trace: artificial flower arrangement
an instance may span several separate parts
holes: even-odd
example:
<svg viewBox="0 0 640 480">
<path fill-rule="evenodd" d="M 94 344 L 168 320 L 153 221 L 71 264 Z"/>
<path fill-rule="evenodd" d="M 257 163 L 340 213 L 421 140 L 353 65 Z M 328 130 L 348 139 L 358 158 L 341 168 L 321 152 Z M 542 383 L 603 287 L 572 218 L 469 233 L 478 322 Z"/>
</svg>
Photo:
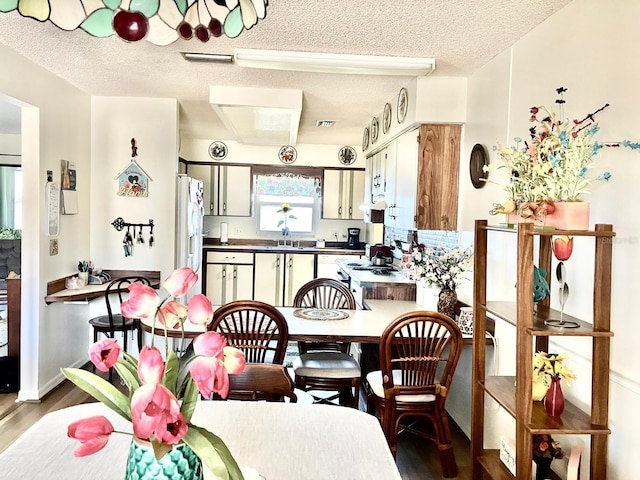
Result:
<svg viewBox="0 0 640 480">
<path fill-rule="evenodd" d="M 533 434 L 532 451 L 534 458 L 542 458 L 561 459 L 565 456 L 558 442 L 554 441 L 550 435 L 546 434 Z"/>
<path fill-rule="evenodd" d="M 425 279 L 429 286 L 433 286 L 443 289 L 455 290 L 464 278 L 465 274 L 470 268 L 472 264 L 473 254 L 470 247 L 464 250 L 458 247 L 451 249 L 447 249 L 441 246 L 434 248 L 426 248 L 423 243 L 413 249 L 411 258 L 416 278 L 417 279 Z"/>
<path fill-rule="evenodd" d="M 284 225 L 282 228 L 282 232 L 284 236 L 290 235 L 290 230 L 287 224 L 288 219 L 297 219 L 297 217 L 289 213 L 292 209 L 291 205 L 287 203 L 283 203 L 276 213 L 283 213 L 283 219 L 278 222 L 277 226 L 278 228 Z"/>
<path fill-rule="evenodd" d="M 524 141 L 519 137 L 515 138 L 515 146 L 504 146 L 497 142 L 497 152 L 504 163 L 496 167 L 506 170 L 508 179 L 505 188 L 508 198 L 504 204 L 495 204 L 490 214 L 508 213 L 516 213 L 522 217 L 541 219 L 555 211 L 555 202 L 560 201 L 576 202 L 589 192 L 590 185 L 594 179 L 587 174 L 595 165 L 593 158 L 604 145 L 594 139 L 600 127 L 594 121 L 594 116 L 609 106 L 609 103 L 579 120 L 559 119 L 555 112 L 543 106 L 535 106 L 530 109 L 530 120 L 534 125 L 529 129 L 530 141 Z M 562 107 L 565 102 L 562 96 L 567 88 L 561 87 L 556 90 L 561 96 L 556 102 Z M 609 180 L 611 174 L 605 171 L 594 180 Z M 623 142 L 622 145 L 634 148 L 632 144 Z M 485 167 L 485 172 L 494 166 Z"/>
<path fill-rule="evenodd" d="M 178 356 L 168 345 L 165 328 L 165 363 L 161 351 L 153 345 L 144 346 L 138 360 L 122 350 L 115 339 L 108 338 L 91 345 L 89 352 L 91 361 L 99 371 L 106 372 L 113 367 L 130 393 L 126 395 L 100 376 L 82 369 L 63 368 L 62 372 L 70 381 L 132 423 L 134 437 L 150 441 L 156 458 L 160 459 L 178 443 L 185 443 L 216 476 L 221 479 L 242 480 L 243 475 L 235 460 L 222 440 L 207 430 L 190 423 L 199 395 L 209 399 L 214 391 L 225 399 L 229 390 L 229 374 L 242 373 L 245 365 L 244 354 L 239 350 L 226 345 L 226 338 L 216 332 L 205 332 L 193 340 L 194 357 L 181 369 Z M 183 267 L 170 274 L 161 286 L 170 294 L 162 300 L 156 290 L 140 283 L 133 283 L 128 287 L 130 294 L 128 300 L 122 303 L 121 312 L 127 318 L 152 318 L 162 326 L 181 327 L 187 319 L 194 324 L 206 325 L 213 319 L 213 307 L 206 295 L 196 294 L 185 305 L 177 301 L 175 297 L 183 297 L 196 283 L 198 276 L 191 268 Z M 79 457 L 94 454 L 106 445 L 114 428 L 106 417 L 100 416 L 76 421 L 68 427 L 68 436 L 80 440 L 81 444 L 73 454 Z"/>
<path fill-rule="evenodd" d="M 563 363 L 569 355 L 566 352 L 562 354 L 550 354 L 543 351 L 539 351 L 534 354 L 533 365 L 533 373 L 532 380 L 534 383 L 539 382 L 543 383 L 548 388 L 551 384 L 552 378 L 557 378 L 564 379 L 570 387 L 572 380 L 576 379 L 576 375 L 568 368 Z"/>
</svg>

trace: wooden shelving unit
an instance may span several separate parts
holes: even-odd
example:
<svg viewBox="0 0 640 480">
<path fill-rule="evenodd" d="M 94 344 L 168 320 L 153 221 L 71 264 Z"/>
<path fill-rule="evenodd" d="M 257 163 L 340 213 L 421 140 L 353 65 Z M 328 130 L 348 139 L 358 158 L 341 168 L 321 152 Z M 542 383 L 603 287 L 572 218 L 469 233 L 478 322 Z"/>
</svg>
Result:
<svg viewBox="0 0 640 480">
<path fill-rule="evenodd" d="M 610 341 L 613 334 L 610 330 L 612 240 L 615 235 L 612 225 L 598 224 L 593 231 L 537 230 L 529 223 L 518 224 L 517 229 L 489 226 L 486 220 L 477 220 L 475 225 L 474 318 L 471 448 L 473 462 L 472 479 L 477 480 L 487 478 L 505 480 L 517 479 L 522 480 L 531 479 L 531 465 L 532 435 L 536 433 L 591 435 L 590 479 L 606 480 L 608 434 L 609 363 Z M 595 244 L 594 267 L 593 324 L 565 315 L 566 320 L 578 321 L 579 327 L 563 329 L 544 325 L 544 319 L 558 318 L 560 312 L 549 308 L 549 296 L 538 304 L 535 315 L 532 295 L 534 255 L 537 241 L 538 267 L 551 272 L 552 255 L 551 238 L 558 235 L 593 237 Z M 590 337 L 592 341 L 592 365 L 591 412 L 585 412 L 567 401 L 563 414 L 559 417 L 548 417 L 542 402 L 532 402 L 532 368 L 535 340 L 535 351 L 548 351 L 549 338 L 553 336 L 571 336 Z M 486 297 L 488 236 L 491 231 L 516 233 L 517 237 L 517 285 L 516 302 L 488 302 Z M 487 327 L 487 312 L 517 328 L 517 364 L 515 377 L 486 376 L 486 345 L 484 334 Z M 498 451 L 484 448 L 485 399 L 491 397 L 516 420 L 516 477 L 500 461 Z"/>
</svg>

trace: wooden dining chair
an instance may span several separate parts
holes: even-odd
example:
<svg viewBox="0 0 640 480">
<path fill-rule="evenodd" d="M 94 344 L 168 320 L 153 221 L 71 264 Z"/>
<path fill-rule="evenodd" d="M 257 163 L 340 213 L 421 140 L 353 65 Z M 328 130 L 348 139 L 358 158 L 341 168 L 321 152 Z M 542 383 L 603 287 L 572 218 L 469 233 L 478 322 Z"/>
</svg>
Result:
<svg viewBox="0 0 640 480">
<path fill-rule="evenodd" d="M 150 286 L 151 282 L 148 278 L 141 276 L 128 276 L 113 280 L 108 285 L 104 294 L 107 310 L 107 314 L 98 316 L 90 319 L 89 322 L 93 328 L 93 340 L 97 343 L 100 332 L 110 338 L 114 338 L 116 332 L 123 332 L 123 349 L 127 352 L 127 332 L 137 332 L 138 350 L 142 350 L 142 334 L 139 319 L 124 318 L 120 312 L 120 306 L 128 297 L 128 285 L 138 282 Z"/>
<path fill-rule="evenodd" d="M 227 399 L 232 400 L 255 401 L 261 400 L 272 402 L 284 402 L 287 398 L 290 403 L 297 403 L 297 396 L 294 390 L 294 384 L 285 367 L 281 365 L 258 363 L 247 363 L 242 373 L 229 375 L 230 388 Z"/>
<path fill-rule="evenodd" d="M 225 336 L 229 345 L 239 349 L 243 352 L 247 363 L 262 363 L 283 364 L 288 342 L 288 325 L 283 315 L 276 307 L 259 301 L 247 300 L 238 300 L 226 304 L 215 310 L 212 321 L 207 328 L 211 331 L 216 331 Z"/>
<path fill-rule="evenodd" d="M 347 342 L 299 342 L 298 346 L 300 355 L 293 361 L 293 367 L 296 387 L 306 391 L 320 390 L 325 391 L 338 391 L 337 395 L 326 398 L 314 396 L 317 402 L 328 403 L 338 397 L 344 399 L 349 398 L 353 395 L 352 405 L 358 409 L 361 378 L 361 371 L 359 363 L 349 352 L 351 344 Z M 344 309 L 356 310 L 356 303 L 353 294 L 343 283 L 334 279 L 320 278 L 308 282 L 299 289 L 294 299 L 294 307 L 303 308 Z"/>
<path fill-rule="evenodd" d="M 458 472 L 453 449 L 448 417 L 445 407 L 446 400 L 462 348 L 462 335 L 454 320 L 437 312 L 415 311 L 398 316 L 383 332 L 380 344 L 380 369 L 366 375 L 366 385 L 369 411 L 375 410 L 379 417 L 392 454 L 396 456 L 398 436 L 401 429 L 416 434 L 437 443 L 443 477 L 447 478 L 456 477 Z M 417 418 L 426 419 L 434 427 L 426 432 L 406 425 L 406 420 Z"/>
</svg>

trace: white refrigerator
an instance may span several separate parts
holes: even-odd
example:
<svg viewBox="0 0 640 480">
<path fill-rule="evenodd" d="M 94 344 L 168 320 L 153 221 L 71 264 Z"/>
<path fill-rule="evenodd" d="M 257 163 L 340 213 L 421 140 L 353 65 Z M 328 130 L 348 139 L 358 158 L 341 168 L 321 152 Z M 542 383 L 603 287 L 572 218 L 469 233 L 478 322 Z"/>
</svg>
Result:
<svg viewBox="0 0 640 480">
<path fill-rule="evenodd" d="M 196 293 L 202 293 L 202 277 L 205 273 L 202 269 L 202 257 L 203 237 L 202 233 L 204 209 L 203 204 L 203 182 L 179 173 L 177 180 L 176 241 L 175 268 L 187 266 L 192 268 L 198 275 L 198 282 L 188 293 L 184 299 L 185 302 Z"/>
</svg>

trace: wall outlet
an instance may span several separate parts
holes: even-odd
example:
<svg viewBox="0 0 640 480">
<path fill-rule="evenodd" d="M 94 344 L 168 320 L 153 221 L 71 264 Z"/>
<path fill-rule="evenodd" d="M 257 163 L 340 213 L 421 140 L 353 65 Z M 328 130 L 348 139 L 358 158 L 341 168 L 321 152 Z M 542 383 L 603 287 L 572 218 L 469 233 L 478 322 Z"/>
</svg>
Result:
<svg viewBox="0 0 640 480">
<path fill-rule="evenodd" d="M 240 234 L 242 233 L 242 229 L 239 227 L 235 227 L 234 230 L 234 234 Z"/>
</svg>

